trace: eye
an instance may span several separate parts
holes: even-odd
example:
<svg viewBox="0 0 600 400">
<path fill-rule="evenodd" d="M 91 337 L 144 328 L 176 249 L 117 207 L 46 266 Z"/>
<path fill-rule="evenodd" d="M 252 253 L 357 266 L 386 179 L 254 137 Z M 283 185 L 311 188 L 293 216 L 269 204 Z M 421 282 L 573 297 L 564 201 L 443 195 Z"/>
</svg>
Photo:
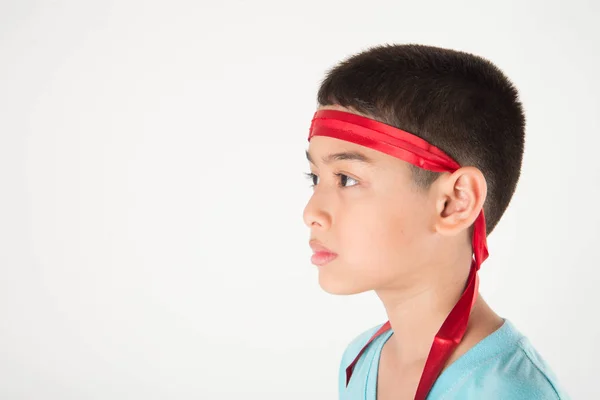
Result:
<svg viewBox="0 0 600 400">
<path fill-rule="evenodd" d="M 355 179 L 348 176 L 344 174 L 340 173 L 336 173 L 335 175 L 341 178 L 342 186 L 345 187 L 350 187 L 347 185 L 348 181 L 355 182 L 356 185 L 358 183 Z M 353 186 L 355 185 L 351 185 L 349 186 Z"/>
<path fill-rule="evenodd" d="M 316 186 L 317 183 L 315 182 L 317 177 L 318 176 L 312 173 L 305 173 L 306 178 L 310 180 L 311 180 L 312 184 L 309 186 L 312 187 Z"/>
<path fill-rule="evenodd" d="M 348 181 L 355 182 L 355 184 L 358 184 L 358 181 L 344 174 L 340 173 L 333 174 L 340 178 L 340 186 L 343 187 L 349 187 L 354 186 L 354 184 L 349 186 L 347 185 Z M 314 187 L 318 184 L 317 180 L 318 176 L 313 173 L 305 173 L 306 177 L 312 181 L 312 185 L 310 185 L 310 187 Z"/>
</svg>

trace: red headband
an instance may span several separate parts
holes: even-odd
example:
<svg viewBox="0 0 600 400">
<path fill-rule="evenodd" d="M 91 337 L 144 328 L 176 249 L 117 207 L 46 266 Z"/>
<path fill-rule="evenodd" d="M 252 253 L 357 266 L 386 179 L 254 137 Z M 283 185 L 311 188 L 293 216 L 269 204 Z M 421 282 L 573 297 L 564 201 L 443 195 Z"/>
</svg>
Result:
<svg viewBox="0 0 600 400">
<path fill-rule="evenodd" d="M 315 136 L 326 136 L 358 144 L 390 155 L 424 169 L 437 172 L 454 172 L 460 168 L 459 164 L 441 150 L 415 135 L 369 118 L 346 112 L 334 110 L 319 110 L 313 115 L 308 140 Z M 418 386 L 415 399 L 425 399 L 438 376 L 445 362 L 462 339 L 466 330 L 467 324 L 478 290 L 478 269 L 488 256 L 486 237 L 486 228 L 484 214 L 482 209 L 474 224 L 472 245 L 474 257 L 466 288 L 461 297 L 449 314 L 435 337 Z M 346 370 L 346 386 L 349 383 L 354 367 L 369 344 L 376 338 L 391 328 L 389 320 L 373 335 Z"/>
</svg>

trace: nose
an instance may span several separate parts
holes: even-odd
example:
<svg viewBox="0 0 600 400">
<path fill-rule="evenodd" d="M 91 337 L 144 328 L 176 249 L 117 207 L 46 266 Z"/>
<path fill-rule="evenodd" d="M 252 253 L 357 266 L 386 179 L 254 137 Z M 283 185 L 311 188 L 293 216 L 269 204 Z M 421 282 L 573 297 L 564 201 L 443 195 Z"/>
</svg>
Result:
<svg viewBox="0 0 600 400">
<path fill-rule="evenodd" d="M 304 223 L 310 228 L 330 229 L 331 221 L 331 214 L 323 206 L 323 198 L 317 194 L 317 191 L 315 191 L 309 200 L 304 210 L 303 215 Z"/>
</svg>

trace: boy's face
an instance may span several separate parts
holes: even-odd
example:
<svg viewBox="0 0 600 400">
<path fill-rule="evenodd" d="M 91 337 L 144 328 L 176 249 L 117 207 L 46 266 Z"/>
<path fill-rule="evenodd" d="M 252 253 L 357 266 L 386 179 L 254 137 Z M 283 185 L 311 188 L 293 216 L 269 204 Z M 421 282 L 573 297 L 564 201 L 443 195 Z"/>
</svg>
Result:
<svg viewBox="0 0 600 400">
<path fill-rule="evenodd" d="M 315 239 L 337 255 L 335 259 L 319 267 L 319 283 L 324 290 L 333 294 L 352 294 L 371 290 L 412 287 L 434 256 L 433 213 L 435 206 L 427 191 L 419 190 L 412 181 L 409 163 L 375 150 L 352 143 L 328 137 L 316 136 L 310 140 L 308 151 L 314 164 L 309 162 L 315 185 L 313 194 L 304 210 L 304 220 L 311 231 L 310 239 Z M 322 159 L 332 154 L 345 152 L 358 152 L 369 158 L 371 163 L 349 160 L 341 160 L 324 163 Z M 326 106 L 321 109 L 336 109 L 348 112 L 353 112 L 340 106 Z"/>
</svg>

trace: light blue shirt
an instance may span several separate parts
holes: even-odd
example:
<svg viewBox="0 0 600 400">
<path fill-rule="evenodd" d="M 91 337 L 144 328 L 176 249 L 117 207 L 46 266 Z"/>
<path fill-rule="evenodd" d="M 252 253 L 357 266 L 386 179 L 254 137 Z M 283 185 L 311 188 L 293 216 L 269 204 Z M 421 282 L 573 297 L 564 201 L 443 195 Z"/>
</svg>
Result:
<svg viewBox="0 0 600 400">
<path fill-rule="evenodd" d="M 428 400 L 466 399 L 505 400 L 566 400 L 570 399 L 558 384 L 554 374 L 526 337 L 516 330 L 511 321 L 505 320 L 504 324 L 497 330 L 477 344 L 444 370 L 429 392 Z M 384 343 L 394 334 L 391 329 L 377 337 L 365 351 L 355 366 L 348 387 L 346 387 L 346 368 L 372 336 L 383 325 L 379 325 L 359 335 L 350 343 L 343 355 L 339 373 L 339 400 L 376 400 L 377 377 L 380 356 Z"/>
</svg>

